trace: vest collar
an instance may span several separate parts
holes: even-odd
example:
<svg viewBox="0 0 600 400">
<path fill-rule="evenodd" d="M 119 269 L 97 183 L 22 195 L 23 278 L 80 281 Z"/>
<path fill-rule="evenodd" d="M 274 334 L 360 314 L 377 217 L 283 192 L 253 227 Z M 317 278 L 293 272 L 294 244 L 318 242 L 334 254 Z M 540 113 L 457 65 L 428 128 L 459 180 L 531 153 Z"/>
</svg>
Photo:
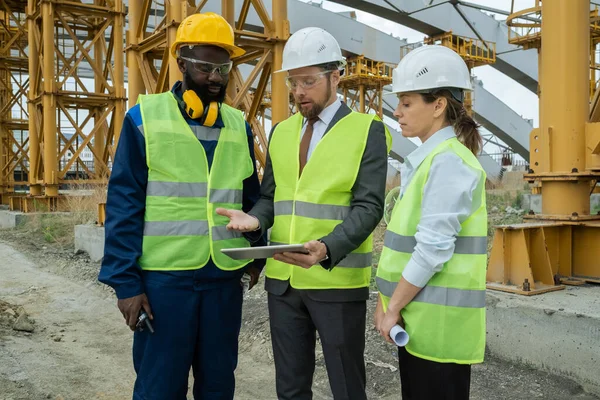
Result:
<svg viewBox="0 0 600 400">
<path fill-rule="evenodd" d="M 452 126 L 443 128 L 432 135 L 426 142 L 422 144 L 405 158 L 405 162 L 407 166 L 414 170 L 418 168 L 420 165 L 435 148 L 446 140 L 456 137 L 454 130 Z"/>
</svg>

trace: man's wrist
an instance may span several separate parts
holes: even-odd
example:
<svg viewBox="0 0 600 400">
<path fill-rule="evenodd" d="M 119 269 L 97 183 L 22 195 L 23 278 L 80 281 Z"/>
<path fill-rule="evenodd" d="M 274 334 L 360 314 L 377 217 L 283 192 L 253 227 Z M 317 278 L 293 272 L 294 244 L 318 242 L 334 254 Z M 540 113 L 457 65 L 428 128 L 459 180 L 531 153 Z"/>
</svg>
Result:
<svg viewBox="0 0 600 400">
<path fill-rule="evenodd" d="M 320 260 L 319 259 L 319 263 L 324 261 L 329 260 L 329 250 L 326 244 L 326 243 L 321 240 L 317 240 L 321 243 L 322 243 L 325 248 L 325 253 L 324 257 Z"/>
<path fill-rule="evenodd" d="M 254 216 L 255 215 L 247 214 L 251 217 L 256 220 L 257 224 L 257 228 L 252 231 L 253 232 L 259 231 L 261 228 L 260 219 L 259 221 L 258 217 Z"/>
</svg>

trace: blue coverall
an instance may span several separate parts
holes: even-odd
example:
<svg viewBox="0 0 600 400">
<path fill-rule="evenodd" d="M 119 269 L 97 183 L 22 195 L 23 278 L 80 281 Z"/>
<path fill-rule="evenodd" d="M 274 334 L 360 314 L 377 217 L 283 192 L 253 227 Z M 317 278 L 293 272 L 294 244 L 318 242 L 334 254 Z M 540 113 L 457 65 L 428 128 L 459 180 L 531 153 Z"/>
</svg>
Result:
<svg viewBox="0 0 600 400">
<path fill-rule="evenodd" d="M 237 364 L 238 336 L 241 324 L 242 302 L 242 288 L 240 282 L 244 269 L 233 271 L 221 271 L 211 260 L 201 269 L 190 271 L 142 271 L 138 263 L 141 254 L 146 192 L 148 173 L 140 108 L 137 104 L 127 112 L 121 133 L 108 188 L 105 229 L 105 252 L 99 276 L 100 281 L 114 288 L 118 298 L 122 299 L 146 293 L 154 318 L 152 324 L 155 331 L 152 335 L 146 330 L 134 333 L 133 362 L 137 376 L 132 399 L 185 399 L 188 387 L 190 365 L 194 372 L 194 399 L 233 399 L 235 383 L 234 372 Z M 260 186 L 255 166 L 254 174 L 243 182 L 243 210 L 248 212 L 260 197 Z M 205 150 L 210 169 L 217 144 L 216 140 L 200 140 Z M 246 129 L 250 154 L 254 163 L 254 144 L 251 129 L 246 122 Z M 181 100 L 181 81 L 172 88 L 174 95 Z M 181 109 L 183 117 L 191 126 L 200 124 L 193 120 Z M 264 268 L 264 260 L 257 260 L 250 264 L 260 269 Z M 212 128 L 220 128 L 224 126 L 220 115 Z M 267 244 L 264 237 L 253 246 Z"/>
</svg>

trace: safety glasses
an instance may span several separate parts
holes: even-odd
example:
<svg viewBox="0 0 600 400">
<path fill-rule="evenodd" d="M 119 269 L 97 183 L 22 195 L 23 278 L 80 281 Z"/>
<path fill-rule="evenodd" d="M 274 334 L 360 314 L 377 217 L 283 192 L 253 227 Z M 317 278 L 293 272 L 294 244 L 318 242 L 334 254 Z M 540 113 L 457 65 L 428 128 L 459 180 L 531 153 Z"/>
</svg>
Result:
<svg viewBox="0 0 600 400">
<path fill-rule="evenodd" d="M 228 75 L 233 66 L 233 62 L 229 62 L 224 64 L 215 64 L 213 63 L 186 57 L 180 56 L 180 58 L 191 63 L 196 71 L 203 73 L 208 74 L 216 73 L 222 76 Z"/>
<path fill-rule="evenodd" d="M 304 75 L 298 75 L 290 76 L 286 77 L 286 84 L 290 90 L 294 90 L 300 87 L 303 89 L 309 89 L 315 86 L 323 77 L 332 71 L 324 71 L 316 74 Z"/>
</svg>

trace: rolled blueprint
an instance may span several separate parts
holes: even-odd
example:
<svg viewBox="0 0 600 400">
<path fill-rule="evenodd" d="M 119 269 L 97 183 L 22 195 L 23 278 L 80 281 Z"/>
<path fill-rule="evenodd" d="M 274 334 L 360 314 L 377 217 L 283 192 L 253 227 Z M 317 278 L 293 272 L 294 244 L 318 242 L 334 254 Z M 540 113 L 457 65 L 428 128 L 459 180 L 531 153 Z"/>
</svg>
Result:
<svg viewBox="0 0 600 400">
<path fill-rule="evenodd" d="M 395 342 L 397 346 L 402 347 L 403 347 L 407 344 L 409 340 L 409 336 L 405 330 L 400 326 L 396 324 L 392 327 L 390 331 L 390 335 L 391 339 Z"/>
</svg>

